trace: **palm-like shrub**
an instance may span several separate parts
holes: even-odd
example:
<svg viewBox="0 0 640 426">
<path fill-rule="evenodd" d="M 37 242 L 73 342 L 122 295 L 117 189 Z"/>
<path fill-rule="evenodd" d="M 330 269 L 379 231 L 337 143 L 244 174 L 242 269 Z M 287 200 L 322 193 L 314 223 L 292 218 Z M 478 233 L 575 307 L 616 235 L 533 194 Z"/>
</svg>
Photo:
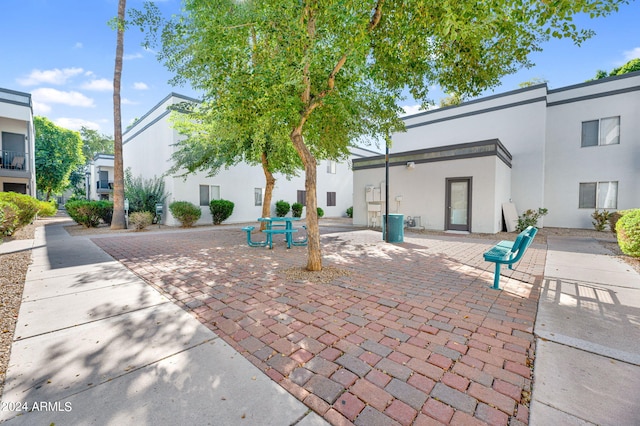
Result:
<svg viewBox="0 0 640 426">
<path fill-rule="evenodd" d="M 324 216 L 324 212 L 322 208 L 318 207 L 317 208 L 317 216 L 320 218 Z"/>
<path fill-rule="evenodd" d="M 200 208 L 192 203 L 185 201 L 175 201 L 169 205 L 169 209 L 174 217 L 180 222 L 182 227 L 191 227 L 199 220 L 201 216 L 201 212 Z"/>
<path fill-rule="evenodd" d="M 156 204 L 163 204 L 168 196 L 165 192 L 164 179 L 155 177 L 150 179 L 145 179 L 140 176 L 134 178 L 129 167 L 125 172 L 124 184 L 125 188 L 125 198 L 129 200 L 129 213 L 143 211 L 151 212 L 155 211 Z"/>
<path fill-rule="evenodd" d="M 213 224 L 217 225 L 221 223 L 232 215 L 234 207 L 234 203 L 230 201 L 221 199 L 219 200 L 212 200 L 210 203 L 210 211 L 212 215 Z"/>
</svg>

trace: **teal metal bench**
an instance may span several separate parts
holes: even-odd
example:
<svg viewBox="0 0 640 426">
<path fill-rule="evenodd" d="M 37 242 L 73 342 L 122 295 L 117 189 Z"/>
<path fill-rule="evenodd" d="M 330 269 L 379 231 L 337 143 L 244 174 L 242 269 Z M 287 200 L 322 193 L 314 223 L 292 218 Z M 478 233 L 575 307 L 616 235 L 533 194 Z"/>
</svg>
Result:
<svg viewBox="0 0 640 426">
<path fill-rule="evenodd" d="M 247 242 L 250 247 L 264 247 L 268 245 L 269 243 L 269 238 L 267 238 L 267 240 L 261 242 L 253 241 L 251 239 L 251 235 L 252 231 L 256 228 L 253 226 L 247 226 L 242 228 L 243 231 L 247 232 Z"/>
<path fill-rule="evenodd" d="M 517 236 L 516 241 L 502 241 L 483 254 L 485 261 L 494 262 L 496 266 L 495 269 L 493 289 L 499 289 L 500 271 L 502 264 L 508 265 L 509 269 L 513 269 L 513 264 L 520 260 L 532 242 L 538 230 L 534 226 L 529 226 Z"/>
</svg>

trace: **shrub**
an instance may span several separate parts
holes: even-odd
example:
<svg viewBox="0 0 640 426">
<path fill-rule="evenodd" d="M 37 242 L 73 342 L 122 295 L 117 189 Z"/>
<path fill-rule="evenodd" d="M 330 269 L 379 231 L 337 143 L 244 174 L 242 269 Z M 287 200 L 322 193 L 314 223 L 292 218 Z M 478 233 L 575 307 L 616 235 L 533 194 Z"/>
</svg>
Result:
<svg viewBox="0 0 640 426">
<path fill-rule="evenodd" d="M 302 216 L 303 206 L 301 203 L 296 203 L 293 203 L 291 207 L 293 217 L 298 217 L 298 218 Z"/>
<path fill-rule="evenodd" d="M 324 212 L 322 208 L 318 207 L 317 208 L 317 216 L 320 218 L 324 216 Z"/>
<path fill-rule="evenodd" d="M 353 218 L 353 207 L 348 207 L 346 211 L 347 217 L 352 218 Z"/>
<path fill-rule="evenodd" d="M 600 211 L 596 209 L 591 216 L 594 220 L 592 223 L 595 230 L 600 231 L 604 231 L 605 228 L 609 220 L 612 213 L 606 210 Z"/>
<path fill-rule="evenodd" d="M 129 223 L 136 231 L 140 231 L 145 229 L 146 227 L 150 226 L 153 220 L 153 213 L 146 211 L 142 212 L 134 212 L 129 215 Z"/>
<path fill-rule="evenodd" d="M 100 207 L 93 201 L 79 200 L 65 203 L 65 208 L 70 217 L 76 222 L 88 228 L 91 227 L 96 227 L 99 225 L 101 217 Z"/>
<path fill-rule="evenodd" d="M 129 200 L 129 212 L 131 213 L 140 211 L 155 212 L 155 206 L 158 202 L 163 204 L 168 196 L 165 192 L 165 185 L 163 179 L 155 177 L 150 179 L 143 179 L 141 176 L 133 178 L 131 174 L 131 169 L 127 168 L 125 172 L 124 184 L 125 198 Z"/>
<path fill-rule="evenodd" d="M 201 212 L 200 208 L 192 203 L 185 201 L 175 201 L 169 205 L 169 209 L 174 217 L 180 222 L 182 227 L 191 227 L 199 220 L 201 216 Z"/>
<path fill-rule="evenodd" d="M 18 222 L 18 227 L 22 227 L 27 225 L 32 222 L 39 210 L 39 201 L 36 199 L 28 195 L 11 192 L 0 192 L 0 201 L 12 203 L 17 207 Z"/>
<path fill-rule="evenodd" d="M 39 208 L 38 215 L 44 217 L 49 217 L 54 216 L 57 212 L 57 204 L 54 199 L 49 201 L 39 201 L 39 204 L 38 202 Z"/>
<path fill-rule="evenodd" d="M 618 221 L 616 225 L 616 232 L 619 245 L 623 253 L 635 257 L 640 257 L 640 209 L 635 209 L 625 213 Z"/>
<path fill-rule="evenodd" d="M 627 213 L 633 210 L 619 210 L 621 211 L 612 212 L 609 218 L 609 226 L 611 231 L 615 233 L 616 233 L 616 225 L 619 219 Z"/>
<path fill-rule="evenodd" d="M 19 228 L 18 208 L 15 204 L 7 201 L 0 200 L 0 236 L 8 236 L 12 235 L 15 230 Z"/>
<path fill-rule="evenodd" d="M 537 222 L 539 218 L 548 214 L 548 209 L 544 208 L 540 208 L 536 211 L 531 209 L 526 210 L 521 216 L 519 216 L 516 228 L 517 231 L 520 232 L 524 231 L 528 226 L 532 226 L 537 227 Z"/>
<path fill-rule="evenodd" d="M 290 204 L 284 200 L 280 200 L 275 203 L 276 209 L 276 216 L 278 217 L 282 217 L 286 216 L 289 212 L 290 208 Z"/>
<path fill-rule="evenodd" d="M 234 207 L 234 203 L 230 201 L 221 199 L 219 200 L 212 200 L 210 203 L 210 209 L 212 216 L 213 224 L 218 225 L 231 216 L 233 212 Z"/>
<path fill-rule="evenodd" d="M 100 200 L 98 201 L 92 201 L 95 205 L 96 210 L 98 215 L 103 222 L 110 225 L 112 220 L 113 214 L 113 202 L 106 200 Z"/>
</svg>

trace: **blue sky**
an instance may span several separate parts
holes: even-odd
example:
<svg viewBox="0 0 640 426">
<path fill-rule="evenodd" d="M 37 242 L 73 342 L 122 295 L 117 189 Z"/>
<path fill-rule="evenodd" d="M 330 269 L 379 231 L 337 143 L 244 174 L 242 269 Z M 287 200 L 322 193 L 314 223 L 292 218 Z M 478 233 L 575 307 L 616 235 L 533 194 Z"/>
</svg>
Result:
<svg viewBox="0 0 640 426">
<path fill-rule="evenodd" d="M 34 103 L 34 114 L 47 117 L 64 128 L 77 129 L 84 125 L 109 135 L 113 135 L 112 87 L 116 34 L 106 23 L 117 14 L 117 0 L 0 0 L 0 8 L 3 18 L 0 28 L 0 56 L 3 60 L 0 69 L 0 87 L 30 93 Z M 505 92 L 518 88 L 518 83 L 536 78 L 547 80 L 550 88 L 557 88 L 579 83 L 593 77 L 598 69 L 609 71 L 633 58 L 640 58 L 640 33 L 637 29 L 640 21 L 640 1 L 622 6 L 618 13 L 602 19 L 577 18 L 576 24 L 596 30 L 596 36 L 577 47 L 567 40 L 552 40 L 543 46 L 543 51 L 534 54 L 530 57 L 536 66 L 503 78 L 502 85 L 486 94 Z M 125 34 L 125 57 L 122 82 L 122 111 L 123 127 L 136 118 L 143 115 L 172 91 L 195 97 L 199 95 L 187 87 L 172 87 L 167 83 L 171 76 L 156 59 L 154 52 L 144 50 L 141 46 L 142 35 L 138 29 L 132 29 Z M 164 0 L 155 2 L 167 16 L 179 12 L 180 0 Z M 436 102 L 445 95 L 435 86 L 430 93 Z M 409 111 L 416 111 L 415 101 L 409 99 L 401 103 Z M 140 8 L 143 0 L 128 0 L 127 8 Z"/>
</svg>

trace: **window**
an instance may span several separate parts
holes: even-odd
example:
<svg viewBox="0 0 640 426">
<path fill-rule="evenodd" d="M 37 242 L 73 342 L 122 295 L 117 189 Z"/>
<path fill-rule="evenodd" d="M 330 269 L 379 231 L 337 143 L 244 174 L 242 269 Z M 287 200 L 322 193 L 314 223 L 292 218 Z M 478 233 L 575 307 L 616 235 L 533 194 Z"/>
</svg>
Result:
<svg viewBox="0 0 640 426">
<path fill-rule="evenodd" d="M 327 201 L 326 205 L 327 207 L 332 206 L 336 206 L 336 192 L 327 192 Z"/>
<path fill-rule="evenodd" d="M 210 201 L 220 199 L 220 186 L 216 185 L 199 185 L 200 199 L 200 206 L 209 206 Z"/>
<path fill-rule="evenodd" d="M 304 206 L 306 206 L 306 191 L 304 190 L 298 190 L 297 193 L 297 202 L 303 205 Z"/>
<path fill-rule="evenodd" d="M 617 209 L 617 202 L 618 182 L 613 181 L 611 182 L 598 182 L 580 183 L 579 194 L 579 208 L 604 209 Z"/>
<path fill-rule="evenodd" d="M 335 161 L 331 160 L 327 160 L 327 173 L 332 174 L 336 174 L 336 167 L 337 165 Z"/>
<path fill-rule="evenodd" d="M 606 118 L 582 122 L 582 136 L 581 147 L 586 147 L 602 145 L 611 145 L 620 143 L 620 116 L 615 117 Z"/>
<path fill-rule="evenodd" d="M 254 191 L 254 205 L 257 206 L 262 206 L 263 202 L 263 188 L 255 188 Z"/>
</svg>

